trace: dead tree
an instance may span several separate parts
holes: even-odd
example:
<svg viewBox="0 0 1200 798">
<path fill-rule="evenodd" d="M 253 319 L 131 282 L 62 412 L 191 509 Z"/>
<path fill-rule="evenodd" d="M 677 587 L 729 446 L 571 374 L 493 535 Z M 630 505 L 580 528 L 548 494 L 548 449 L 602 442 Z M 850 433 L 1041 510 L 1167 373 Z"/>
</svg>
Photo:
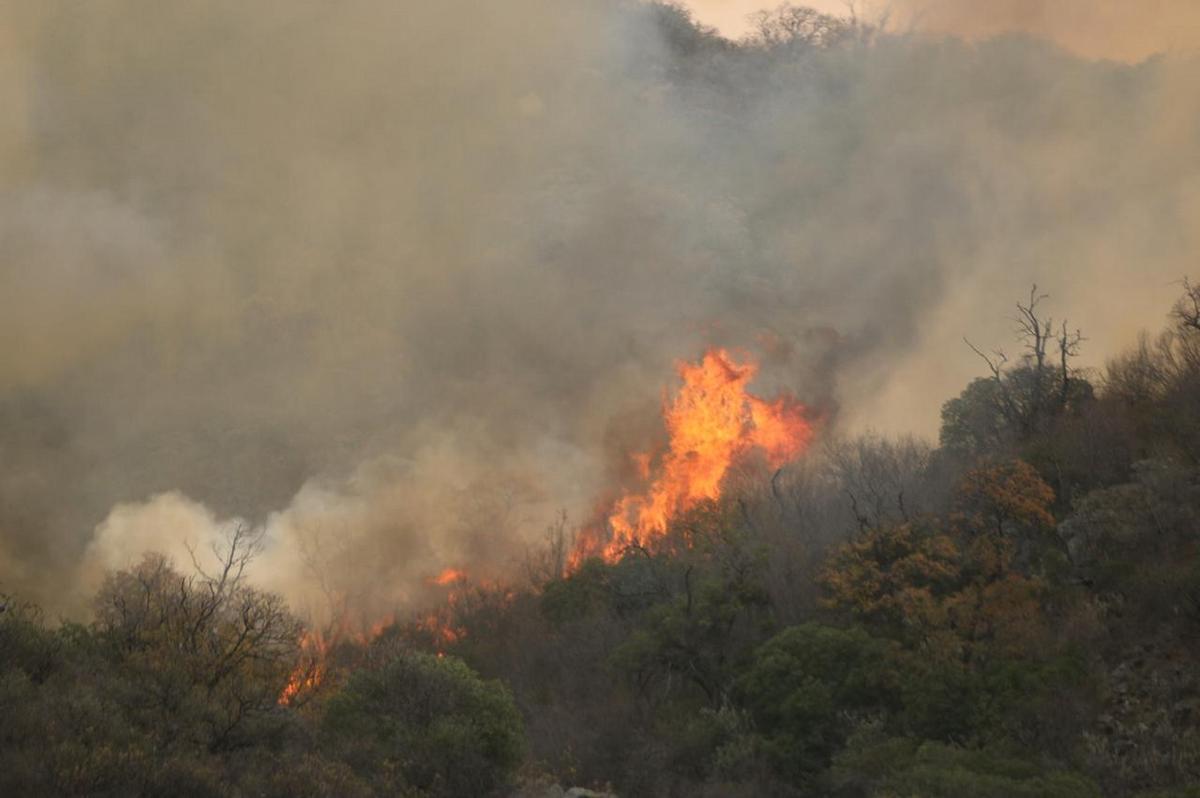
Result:
<svg viewBox="0 0 1200 798">
<path fill-rule="evenodd" d="M 1187 278 L 1183 278 L 1184 296 L 1179 299 L 1172 311 L 1172 315 L 1182 328 L 1200 331 L 1200 284 L 1194 284 Z"/>
<path fill-rule="evenodd" d="M 1070 403 L 1073 381 L 1070 361 L 1078 355 L 1082 343 L 1086 340 L 1079 330 L 1071 331 L 1064 319 L 1056 335 L 1053 317 L 1041 316 L 1038 305 L 1050 295 L 1039 293 L 1035 283 L 1026 303 L 1017 302 L 1018 313 L 1013 319 L 1015 336 L 1023 348 L 1019 365 L 1011 365 L 1008 355 L 1001 349 L 986 353 L 965 338 L 967 344 L 986 364 L 996 385 L 998 408 L 1009 427 L 1024 436 L 1034 433 L 1047 418 L 1065 410 Z M 1053 342 L 1058 348 L 1057 369 L 1050 366 L 1050 347 Z"/>
</svg>

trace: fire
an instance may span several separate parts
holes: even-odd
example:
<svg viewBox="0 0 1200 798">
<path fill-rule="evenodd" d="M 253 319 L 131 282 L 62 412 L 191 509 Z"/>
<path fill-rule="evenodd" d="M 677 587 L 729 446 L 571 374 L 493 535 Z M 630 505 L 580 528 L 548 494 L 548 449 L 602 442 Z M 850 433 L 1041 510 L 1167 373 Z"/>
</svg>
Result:
<svg viewBox="0 0 1200 798">
<path fill-rule="evenodd" d="M 747 387 L 758 372 L 758 364 L 751 360 L 740 362 L 725 349 L 715 348 L 706 352 L 698 363 L 681 362 L 676 366 L 683 385 L 662 411 L 669 443 L 656 462 L 652 452 L 637 452 L 631 457 L 645 487 L 620 497 L 612 504 L 604 529 L 585 532 L 572 559 L 575 566 L 585 557 L 598 554 L 610 562 L 618 560 L 630 545 L 648 545 L 664 535 L 671 519 L 706 499 L 719 499 L 726 474 L 738 459 L 753 451 L 761 452 L 772 467 L 778 467 L 800 455 L 811 442 L 813 430 L 804 406 L 787 395 L 768 401 L 748 392 Z"/>
<path fill-rule="evenodd" d="M 426 613 L 415 618 L 412 627 L 432 645 L 439 656 L 467 637 L 468 619 L 481 608 L 489 606 L 498 606 L 510 604 L 516 595 L 510 586 L 494 579 L 473 575 L 464 570 L 447 568 L 428 583 L 445 588 L 442 601 Z"/>
<path fill-rule="evenodd" d="M 447 586 L 455 583 L 464 581 L 468 578 L 465 571 L 452 568 L 447 568 L 436 577 L 431 580 L 432 584 L 439 586 Z"/>
<path fill-rule="evenodd" d="M 713 348 L 698 361 L 677 363 L 681 384 L 674 396 L 664 400 L 663 415 L 668 444 L 662 449 L 631 453 L 630 460 L 641 487 L 615 499 L 602 513 L 602 521 L 583 532 L 568 565 L 573 570 L 585 557 L 598 555 L 610 563 L 618 560 L 631 545 L 652 546 L 666 534 L 671 520 L 705 500 L 718 499 L 730 468 L 752 452 L 761 456 L 774 469 L 804 453 L 814 434 L 807 408 L 786 394 L 768 401 L 747 391 L 758 372 L 758 364 L 750 359 L 740 360 L 724 349 Z M 444 600 L 434 609 L 413 619 L 412 627 L 429 638 L 440 655 L 467 635 L 462 620 L 487 601 L 511 602 L 513 593 L 495 582 L 473 578 L 463 569 L 448 567 L 425 580 L 428 586 L 444 589 Z M 379 636 L 395 619 L 390 617 L 355 633 L 343 619 L 326 633 L 306 632 L 301 640 L 302 659 L 278 700 L 287 705 L 321 685 L 327 675 L 326 655 L 336 644 L 349 639 L 365 644 Z"/>
<path fill-rule="evenodd" d="M 443 654 L 443 650 L 460 640 L 464 632 L 455 622 L 455 611 L 469 587 L 467 571 L 449 567 L 426 582 L 434 586 L 449 588 L 444 602 L 436 608 L 414 622 L 415 627 L 431 637 L 437 648 L 439 657 Z"/>
<path fill-rule="evenodd" d="M 382 616 L 368 626 L 356 628 L 344 614 L 325 630 L 305 630 L 299 639 L 300 657 L 278 699 L 279 704 L 288 705 L 311 693 L 323 684 L 328 674 L 328 654 L 335 646 L 343 642 L 352 641 L 364 646 L 379 637 L 396 621 L 393 615 Z"/>
<path fill-rule="evenodd" d="M 289 705 L 301 695 L 315 690 L 323 681 L 326 673 L 326 656 L 331 645 L 320 632 L 305 631 L 299 641 L 301 654 L 300 662 L 293 670 L 285 687 L 278 698 L 278 704 Z"/>
<path fill-rule="evenodd" d="M 278 699 L 280 705 L 289 705 L 310 694 L 323 684 L 329 674 L 328 658 L 330 651 L 340 644 L 350 642 L 366 647 L 397 622 L 396 615 L 386 615 L 369 624 L 352 622 L 344 607 L 337 619 L 324 630 L 309 630 L 302 633 L 299 641 L 300 657 Z M 482 591 L 494 591 L 499 588 L 493 583 L 472 581 L 466 570 L 447 568 L 426 580 L 427 585 L 446 589 L 441 602 L 435 609 L 412 619 L 412 626 L 429 636 L 439 652 L 461 640 L 465 632 L 456 617 Z"/>
</svg>

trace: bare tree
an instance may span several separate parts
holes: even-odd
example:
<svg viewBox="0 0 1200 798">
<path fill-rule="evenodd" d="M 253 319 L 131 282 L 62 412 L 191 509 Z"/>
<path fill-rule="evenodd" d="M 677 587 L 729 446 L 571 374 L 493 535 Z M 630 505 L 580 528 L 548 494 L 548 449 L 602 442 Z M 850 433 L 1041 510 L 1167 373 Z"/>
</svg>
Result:
<svg viewBox="0 0 1200 798">
<path fill-rule="evenodd" d="M 846 498 L 855 523 L 860 531 L 890 523 L 902 523 L 928 510 L 924 480 L 931 461 L 932 452 L 928 446 L 912 438 L 902 438 L 895 441 L 869 434 L 850 439 L 832 440 L 826 444 L 824 453 L 830 475 L 840 491 Z"/>
<path fill-rule="evenodd" d="M 986 363 L 994 385 L 998 409 L 1011 429 L 1023 436 L 1034 433 L 1051 417 L 1065 410 L 1072 401 L 1072 388 L 1078 384 L 1070 362 L 1079 355 L 1082 343 L 1086 340 L 1079 330 L 1072 331 L 1064 319 L 1056 331 L 1053 317 L 1043 316 L 1038 306 L 1050 296 L 1039 292 L 1034 283 L 1027 301 L 1017 303 L 1018 314 L 1013 318 L 1015 336 L 1023 350 L 1016 365 L 1001 348 L 986 353 L 965 338 L 966 344 Z M 1050 358 L 1051 344 L 1057 346 L 1057 363 L 1052 367 Z"/>
<path fill-rule="evenodd" d="M 302 625 L 289 613 L 280 596 L 256 590 L 245 583 L 246 568 L 261 549 L 262 531 L 242 526 L 229 529 L 223 544 L 214 547 L 218 565 L 212 570 L 203 569 L 193 552 L 194 574 L 179 573 L 163 555 L 149 554 L 134 568 L 110 574 L 95 601 L 97 630 L 111 642 L 123 665 L 138 674 L 137 708 L 148 716 L 167 744 L 183 739 L 215 751 L 238 746 L 249 726 L 274 714 L 279 697 L 298 658 Z"/>
<path fill-rule="evenodd" d="M 1062 321 L 1058 337 L 1059 353 L 1059 395 L 1058 399 L 1060 408 L 1065 408 L 1070 400 L 1070 389 L 1072 382 L 1072 371 L 1070 365 L 1070 360 L 1078 356 L 1082 343 L 1086 340 L 1079 329 L 1070 332 L 1066 319 Z"/>
<path fill-rule="evenodd" d="M 573 547 L 575 535 L 568 525 L 568 517 L 566 511 L 562 510 L 547 528 L 542 543 L 526 546 L 524 566 L 529 583 L 535 589 L 539 589 L 548 582 L 562 577 L 566 571 L 568 556 Z"/>
<path fill-rule="evenodd" d="M 750 16 L 753 29 L 752 40 L 767 48 L 784 45 L 819 47 L 828 46 L 844 40 L 850 36 L 855 27 L 854 21 L 844 19 L 806 7 L 784 3 L 773 9 L 759 11 Z"/>
<path fill-rule="evenodd" d="M 1179 299 L 1172 311 L 1172 315 L 1182 328 L 1200 331 L 1200 284 L 1193 284 L 1186 276 L 1182 281 L 1184 289 L 1184 296 Z"/>
</svg>

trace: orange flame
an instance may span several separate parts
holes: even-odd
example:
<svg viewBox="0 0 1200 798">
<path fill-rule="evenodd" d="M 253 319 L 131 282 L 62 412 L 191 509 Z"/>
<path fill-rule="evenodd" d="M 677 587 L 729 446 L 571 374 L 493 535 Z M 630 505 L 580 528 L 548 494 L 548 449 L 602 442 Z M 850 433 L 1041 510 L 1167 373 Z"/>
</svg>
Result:
<svg viewBox="0 0 1200 798">
<path fill-rule="evenodd" d="M 414 621 L 415 627 L 431 637 L 440 657 L 445 649 L 460 641 L 465 634 L 465 630 L 457 622 L 457 613 L 473 589 L 478 589 L 486 584 L 485 582 L 473 587 L 471 578 L 465 570 L 453 568 L 446 568 L 437 576 L 427 581 L 432 585 L 448 588 L 443 603 Z"/>
<path fill-rule="evenodd" d="M 289 705 L 310 694 L 324 682 L 329 673 L 328 655 L 335 646 L 348 641 L 364 646 L 377 639 L 397 620 L 395 615 L 383 616 L 368 626 L 364 622 L 354 623 L 344 608 L 338 618 L 325 630 L 305 630 L 299 639 L 300 657 L 278 699 L 280 705 Z M 458 613 L 481 591 L 493 592 L 499 589 L 494 582 L 473 580 L 464 569 L 446 568 L 435 576 L 425 579 L 426 585 L 444 588 L 443 601 L 434 609 L 412 619 L 413 626 L 431 637 L 441 656 L 442 650 L 460 641 L 466 632 L 457 619 Z"/>
<path fill-rule="evenodd" d="M 448 568 L 428 583 L 446 587 L 441 603 L 413 620 L 413 628 L 432 644 L 439 657 L 453 646 L 463 641 L 468 636 L 467 621 L 477 609 L 486 606 L 508 605 L 515 599 L 515 592 L 503 583 L 493 579 L 476 577 L 461 569 Z"/>
<path fill-rule="evenodd" d="M 431 580 L 431 583 L 438 586 L 447 586 L 455 583 L 464 581 L 468 578 L 465 571 L 452 568 L 447 568 L 436 577 Z"/>
<path fill-rule="evenodd" d="M 718 499 L 728 470 L 739 458 L 752 451 L 760 451 L 774 469 L 800 455 L 810 443 L 814 431 L 803 406 L 787 395 L 768 401 L 746 391 L 759 369 L 754 361 L 738 362 L 727 350 L 716 348 L 708 350 L 698 363 L 680 362 L 677 367 L 683 385 L 663 411 L 669 442 L 652 477 L 652 458 L 650 452 L 631 455 L 638 471 L 648 483 L 643 491 L 627 493 L 612 504 L 605 529 L 585 531 L 570 563 L 576 567 L 584 557 L 598 554 L 610 562 L 617 561 L 631 545 L 647 545 L 664 536 L 670 520 L 706 499 Z"/>
<path fill-rule="evenodd" d="M 300 660 L 290 675 L 287 683 L 277 700 L 280 705 L 289 705 L 303 693 L 307 693 L 316 689 L 324 679 L 326 671 L 326 657 L 330 644 L 320 632 L 306 631 L 301 635 L 299 643 L 301 655 Z"/>
<path fill-rule="evenodd" d="M 322 684 L 328 674 L 327 659 L 331 648 L 345 641 L 353 641 L 364 646 L 379 637 L 396 621 L 393 615 L 383 616 L 365 628 L 356 629 L 344 614 L 325 631 L 305 630 L 299 639 L 300 657 L 278 699 L 278 704 L 287 705 L 312 692 Z"/>
</svg>

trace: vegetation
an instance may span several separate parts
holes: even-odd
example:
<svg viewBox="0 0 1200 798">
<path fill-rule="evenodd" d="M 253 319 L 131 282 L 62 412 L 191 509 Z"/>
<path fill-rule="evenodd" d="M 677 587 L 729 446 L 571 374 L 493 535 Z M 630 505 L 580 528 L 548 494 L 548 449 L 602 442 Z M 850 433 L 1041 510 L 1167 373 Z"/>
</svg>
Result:
<svg viewBox="0 0 1200 798">
<path fill-rule="evenodd" d="M 1200 540 L 1200 332 L 1193 313 L 1200 292 L 1188 283 L 1167 331 L 1088 375 L 1071 366 L 1079 335 L 1048 336 L 1036 293 L 1021 305 L 1021 358 L 986 357 L 992 374 L 945 404 L 940 447 L 867 437 L 838 443 L 775 474 L 744 472 L 723 496 L 675 520 L 662 546 L 630 549 L 617 563 L 592 559 L 565 573 L 564 524 L 530 558 L 527 586 L 478 590 L 445 610 L 457 636 L 440 642 L 421 624 L 395 626 L 370 643 L 345 643 L 315 670 L 300 623 L 275 596 L 253 589 L 243 575 L 261 542 L 243 528 L 230 532 L 216 573 L 183 573 L 157 555 L 109 576 L 96 596 L 92 624 L 48 624 L 36 608 L 6 597 L 0 627 L 0 793 L 19 795 L 492 795 L 551 780 L 611 787 L 626 795 L 1028 796 L 1185 796 L 1200 783 Z M 1054 367 L 1046 351 L 1058 340 Z"/>
<path fill-rule="evenodd" d="M 0 597 L 0 796 L 414 796 L 501 795 L 549 781 L 607 788 L 628 796 L 1112 796 L 1152 798 L 1200 795 L 1200 287 L 1186 282 L 1167 329 L 1092 373 L 1076 367 L 1083 336 L 1044 314 L 1046 298 L 1035 290 L 1017 306 L 1017 355 L 975 348 L 987 371 L 944 405 L 938 446 L 869 437 L 836 442 L 775 474 L 749 463 L 718 500 L 674 520 L 662 547 L 629 549 L 616 563 L 592 559 L 568 571 L 562 525 L 544 551 L 531 553 L 528 583 L 474 594 L 446 609 L 454 639 L 436 639 L 421 624 L 397 625 L 370 642 L 347 642 L 318 664 L 303 644 L 306 629 L 278 597 L 251 587 L 244 571 L 262 544 L 249 530 L 232 530 L 214 574 L 153 555 L 106 578 L 89 624 L 52 623 L 17 597 Z M 753 58 L 799 58 L 808 50 L 862 41 L 872 33 L 857 24 L 787 7 L 758 19 Z M 731 46 L 671 6 L 653 6 L 674 49 L 720 53 Z"/>
<path fill-rule="evenodd" d="M 330 747 L 383 794 L 403 793 L 408 790 L 421 795 L 487 795 L 503 785 L 520 763 L 523 751 L 522 721 L 509 693 L 500 685 L 485 683 L 460 660 L 401 650 L 386 656 L 380 666 L 357 671 L 330 701 L 323 719 L 323 731 Z"/>
</svg>

